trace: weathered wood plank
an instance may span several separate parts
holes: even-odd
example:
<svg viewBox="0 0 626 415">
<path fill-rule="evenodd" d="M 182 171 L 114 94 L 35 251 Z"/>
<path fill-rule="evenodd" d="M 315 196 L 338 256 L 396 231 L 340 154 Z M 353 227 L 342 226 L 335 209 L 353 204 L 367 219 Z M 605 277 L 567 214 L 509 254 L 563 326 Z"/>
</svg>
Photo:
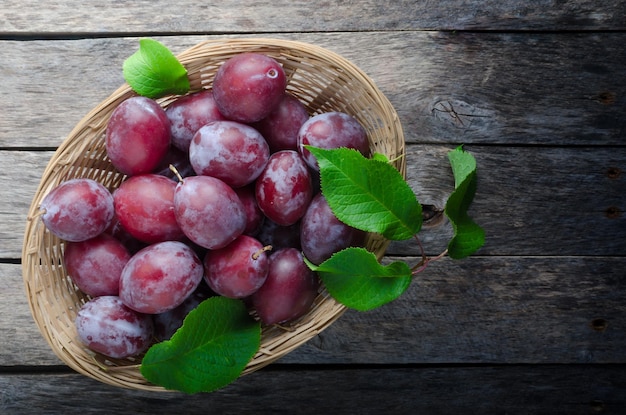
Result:
<svg viewBox="0 0 626 415">
<path fill-rule="evenodd" d="M 2 336 L 0 343 L 0 366 L 34 366 L 43 364 L 50 365 L 62 364 L 61 360 L 56 357 L 39 331 L 34 321 L 28 305 L 22 277 L 20 264 L 8 264 L 0 263 L 0 283 L 3 287 L 0 291 L 0 332 Z"/>
<path fill-rule="evenodd" d="M 295 351 L 281 359 L 280 363 L 342 364 L 370 363 L 374 364 L 523 363 L 626 363 L 626 312 L 624 279 L 625 257 L 473 257 L 462 261 L 444 260 L 433 263 L 418 276 L 401 298 L 376 310 L 364 313 L 349 310 L 332 326 Z M 41 336 L 30 314 L 23 288 L 20 265 L 14 264 L 0 264 L 0 279 L 4 288 L 0 292 L 0 315 L 7 317 L 0 320 L 0 330 L 3 334 L 0 351 L 0 366 L 17 366 L 58 365 L 60 361 L 53 354 Z M 399 258 L 413 264 L 417 258 Z"/>
<path fill-rule="evenodd" d="M 626 409 L 626 372 L 622 366 L 512 366 L 499 367 L 425 368 L 327 368 L 323 371 L 308 367 L 298 368 L 283 367 L 250 375 L 221 390 L 209 394 L 185 395 L 178 393 L 153 393 L 114 388 L 76 374 L 0 374 L 0 409 L 5 415 L 40 414 L 82 414 L 87 411 L 92 414 L 181 413 L 189 414 L 222 413 L 255 414 L 264 413 L 293 414 L 379 414 L 386 413 L 399 415 L 468 413 L 524 415 L 535 414 L 572 415 L 596 413 L 621 415 Z"/>
<path fill-rule="evenodd" d="M 11 258 L 16 259 L 21 257 L 21 251 L 28 212 L 47 162 L 52 156 L 53 152 L 31 152 L 11 151 L 9 152 L 0 152 L 0 161 L 7 163 L 4 175 L 5 184 L 0 189 L 0 212 L 0 251 L 0 258 Z"/>
<path fill-rule="evenodd" d="M 364 0 L 338 3 L 299 1 L 266 1 L 243 2 L 235 0 L 225 0 L 209 4 L 196 0 L 180 1 L 176 3 L 176 18 L 160 11 L 172 9 L 171 3 L 164 1 L 151 2 L 149 9 L 142 3 L 124 1 L 107 4 L 91 0 L 87 1 L 70 0 L 61 7 L 32 0 L 20 1 L 9 0 L 3 3 L 4 18 L 0 22 L 0 33 L 7 35 L 81 34 L 86 33 L 105 34 L 149 32 L 165 33 L 282 32 L 437 29 L 458 30 L 590 30 L 623 29 L 625 25 L 626 5 L 618 0 L 600 2 L 589 0 L 567 1 L 485 1 L 477 5 L 457 0 L 447 0 L 435 2 L 403 0 L 383 3 L 373 0 Z"/>
<path fill-rule="evenodd" d="M 487 236 L 485 245 L 478 253 L 486 255 L 622 255 L 626 250 L 626 217 L 622 214 L 626 209 L 626 176 L 620 172 L 626 171 L 626 153 L 620 148 L 581 148 L 571 147 L 555 148 L 472 146 L 464 146 L 477 160 L 479 182 L 476 196 L 470 213 L 485 229 Z M 442 210 L 453 187 L 446 156 L 452 148 L 414 145 L 407 148 L 407 179 L 423 204 L 431 204 Z M 436 254 L 444 249 L 452 234 L 450 225 L 444 220 L 437 226 L 425 230 L 422 234 L 425 246 L 431 246 L 431 254 Z M 389 252 L 395 254 L 418 255 L 415 244 L 410 242 L 394 243 Z"/>
<path fill-rule="evenodd" d="M 480 254 L 489 255 L 622 255 L 626 248 L 626 197 L 625 188 L 626 174 L 614 174 L 626 171 L 626 154 L 619 148 L 557 148 L 466 146 L 477 157 L 479 172 L 479 188 L 470 214 L 486 229 L 487 241 Z M 41 175 L 53 152 L 25 151 L 0 151 L 0 165 L 5 166 L 5 180 L 13 185 L 0 187 L 0 253 L 1 258 L 19 258 L 27 213 Z M 407 149 L 407 179 L 421 203 L 443 209 L 446 200 L 453 188 L 452 177 L 446 155 L 453 147 L 434 145 L 410 145 Z M 445 218 L 438 225 L 424 229 L 420 234 L 430 255 L 443 251 L 452 235 L 452 228 Z M 390 255 L 419 255 L 415 244 L 410 241 L 393 243 L 389 250 Z"/>
<path fill-rule="evenodd" d="M 626 40 L 626 33 L 578 34 L 511 34 L 412 32 L 370 32 L 366 33 L 296 34 L 280 34 L 271 36 L 305 41 L 329 48 L 351 60 L 369 74 L 394 105 L 403 124 L 407 143 L 444 143 L 570 145 L 622 145 L 626 136 L 626 126 L 623 116 L 626 111 L 626 52 L 622 46 Z M 0 73 L 5 100 L 12 103 L 11 111 L 5 111 L 0 119 L 0 148 L 8 147 L 57 146 L 82 117 L 123 83 L 121 69 L 123 60 L 137 49 L 137 38 L 116 38 L 63 41 L 0 41 Z M 210 36 L 159 38 L 175 52 L 179 52 Z"/>
</svg>

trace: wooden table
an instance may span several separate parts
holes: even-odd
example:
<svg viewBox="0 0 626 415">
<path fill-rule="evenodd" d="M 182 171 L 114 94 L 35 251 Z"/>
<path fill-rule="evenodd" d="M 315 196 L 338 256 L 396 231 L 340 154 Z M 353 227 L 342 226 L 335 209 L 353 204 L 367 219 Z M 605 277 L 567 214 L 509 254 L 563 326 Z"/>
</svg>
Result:
<svg viewBox="0 0 626 415">
<path fill-rule="evenodd" d="M 0 163 L 3 167 L 0 194 L 0 413 L 288 413 L 561 414 L 626 413 L 626 86 L 626 2 L 613 0 L 539 1 L 353 1 L 349 2 L 269 1 L 201 1 L 197 0 L 128 2 L 4 0 L 0 13 L 0 81 L 3 103 L 0 118 Z M 111 387 L 72 372 L 52 353 L 33 322 L 24 293 L 20 257 L 27 210 L 44 167 L 58 145 L 85 114 L 123 83 L 121 62 L 135 51 L 141 36 L 157 38 L 177 53 L 205 39 L 225 37 L 274 37 L 312 42 L 344 55 L 371 76 L 398 111 L 407 139 L 408 180 L 422 203 L 441 209 L 453 185 L 445 153 L 461 143 L 478 158 L 479 186 L 471 214 L 487 231 L 487 243 L 474 257 L 460 261 L 446 259 L 432 264 L 399 300 L 370 313 L 347 312 L 336 324 L 276 363 L 212 394 L 147 393 Z M 441 252 L 451 234 L 450 225 L 444 220 L 421 233 L 429 254 Z M 393 243 L 387 257 L 414 261 L 419 253 L 413 243 Z"/>
</svg>

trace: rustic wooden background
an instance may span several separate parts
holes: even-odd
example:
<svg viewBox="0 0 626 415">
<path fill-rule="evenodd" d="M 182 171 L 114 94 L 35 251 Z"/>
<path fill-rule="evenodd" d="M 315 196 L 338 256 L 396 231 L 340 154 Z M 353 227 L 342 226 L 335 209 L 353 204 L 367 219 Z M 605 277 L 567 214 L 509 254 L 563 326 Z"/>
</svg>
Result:
<svg viewBox="0 0 626 415">
<path fill-rule="evenodd" d="M 0 167 L 0 413 L 225 413 L 484 414 L 626 414 L 626 7 L 625 1 L 504 0 L 378 1 L 201 1 L 195 0 L 130 2 L 2 0 L 0 11 Z M 110 387 L 72 372 L 51 352 L 32 320 L 23 288 L 20 257 L 27 211 L 43 169 L 57 146 L 86 113 L 123 83 L 121 65 L 143 35 L 154 37 L 178 53 L 204 39 L 220 37 L 276 37 L 315 43 L 344 55 L 371 76 L 395 107 L 404 127 L 407 143 L 408 179 L 422 203 L 441 209 L 454 184 L 446 162 L 446 152 L 462 143 L 478 160 L 479 186 L 471 214 L 487 231 L 487 243 L 474 257 L 461 261 L 443 260 L 431 265 L 398 301 L 368 313 L 348 312 L 332 327 L 276 363 L 213 394 L 188 396 L 175 393 L 148 393 Z M 429 254 L 441 252 L 452 232 L 446 220 L 436 222 L 420 234 Z M 416 261 L 417 250 L 411 243 L 393 243 L 387 258 Z"/>
</svg>

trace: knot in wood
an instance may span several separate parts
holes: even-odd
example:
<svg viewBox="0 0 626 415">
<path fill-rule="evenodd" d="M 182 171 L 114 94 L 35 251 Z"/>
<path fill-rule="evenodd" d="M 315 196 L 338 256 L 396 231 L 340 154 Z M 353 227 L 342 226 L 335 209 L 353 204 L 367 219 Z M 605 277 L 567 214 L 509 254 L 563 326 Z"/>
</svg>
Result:
<svg viewBox="0 0 626 415">
<path fill-rule="evenodd" d="M 480 108 L 467 102 L 456 99 L 436 99 L 431 107 L 431 113 L 436 119 L 452 125 L 457 128 L 466 129 L 473 127 L 478 127 L 479 121 L 484 121 L 493 116 L 492 111 Z"/>
</svg>

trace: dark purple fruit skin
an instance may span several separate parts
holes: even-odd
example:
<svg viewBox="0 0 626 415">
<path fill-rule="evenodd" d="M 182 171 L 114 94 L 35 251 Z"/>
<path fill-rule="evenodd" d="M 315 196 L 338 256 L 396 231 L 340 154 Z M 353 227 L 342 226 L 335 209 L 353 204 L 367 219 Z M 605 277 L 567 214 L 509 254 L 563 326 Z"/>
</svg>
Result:
<svg viewBox="0 0 626 415">
<path fill-rule="evenodd" d="M 138 354 L 146 350 L 152 344 L 154 327 L 151 316 L 137 312 L 124 305 L 118 296 L 101 296 L 92 299 L 83 305 L 78 312 L 75 322 L 79 339 L 92 350 L 114 358 L 124 358 Z"/>
<path fill-rule="evenodd" d="M 174 180 L 158 174 L 143 174 L 130 177 L 121 184 L 113 193 L 114 200 L 115 214 L 124 229 L 134 238 L 148 244 L 173 240 L 183 240 L 185 236 L 177 221 L 174 211 L 174 195 L 177 184 Z"/>
<path fill-rule="evenodd" d="M 178 98 L 169 105 L 165 111 L 171 125 L 171 135 L 172 145 L 182 151 L 187 152 L 191 141 L 196 131 L 209 122 L 219 120 L 223 120 L 226 118 L 220 113 L 211 90 L 202 90 L 197 92 Z"/>
<path fill-rule="evenodd" d="M 306 265 L 300 252 L 293 248 L 285 248 L 271 255 L 268 275 L 264 284 L 250 297 L 252 306 L 256 311 L 262 323 L 266 325 L 286 323 L 301 317 L 309 311 L 317 295 L 320 284 L 317 274 Z"/>
<path fill-rule="evenodd" d="M 274 252 L 278 251 L 284 248 L 294 248 L 300 250 L 300 221 L 288 226 L 280 226 L 266 217 L 262 225 L 259 230 L 254 236 L 265 246 L 267 245 L 272 246 L 272 251 L 268 251 L 270 255 Z"/>
<path fill-rule="evenodd" d="M 256 181 L 255 192 L 257 203 L 262 212 L 271 220 L 282 226 L 288 226 L 294 224 L 304 215 L 313 195 L 313 185 L 308 167 L 298 152 L 291 150 L 284 150 L 273 154 L 270 158 L 265 168 Z"/>
<path fill-rule="evenodd" d="M 263 136 L 255 129 L 247 124 L 231 121 L 213 121 L 201 127 L 194 135 L 189 148 L 189 159 L 194 171 L 198 174 L 216 177 L 222 180 L 230 186 L 234 188 L 245 186 L 253 182 L 263 170 L 270 156 L 269 146 Z"/>
<path fill-rule="evenodd" d="M 157 167 L 152 173 L 164 176 L 176 181 L 178 181 L 178 176 L 185 177 L 191 176 L 196 174 L 191 165 L 189 159 L 188 151 L 183 151 L 171 145 L 170 150 L 169 150 Z M 170 166 L 174 166 L 173 170 Z"/>
<path fill-rule="evenodd" d="M 367 157 L 370 153 L 368 138 L 365 130 L 358 120 L 350 115 L 342 112 L 326 112 L 314 116 L 307 120 L 301 127 L 298 134 L 298 149 L 306 162 L 313 170 L 319 171 L 319 167 L 315 158 L 311 152 L 305 148 L 305 145 L 327 149 L 332 149 L 344 147 L 357 150 Z"/>
<path fill-rule="evenodd" d="M 213 90 L 216 103 L 220 112 L 228 119 L 245 123 L 253 123 L 265 118 L 280 102 L 285 92 L 286 84 L 286 77 L 282 66 L 274 59 L 266 55 L 255 53 L 241 53 L 234 56 L 222 64 L 218 70 L 213 82 Z"/>
<path fill-rule="evenodd" d="M 254 184 L 249 184 L 251 185 L 241 187 L 234 189 L 242 203 L 246 214 L 246 226 L 243 232 L 243 234 L 254 236 L 261 230 L 265 222 L 265 217 L 262 211 L 260 210 L 256 201 Z"/>
<path fill-rule="evenodd" d="M 202 280 L 204 272 L 201 260 L 189 246 L 181 242 L 175 241 L 168 241 L 150 245 L 137 253 L 128 261 L 121 273 L 119 289 L 119 297 L 126 306 L 141 313 L 150 314 L 159 314 L 170 310 L 180 305 L 189 295 L 196 290 Z"/>
<path fill-rule="evenodd" d="M 297 150 L 298 146 L 298 134 L 300 127 L 310 118 L 305 105 L 292 95 L 285 94 L 278 106 L 268 116 L 256 123 L 252 124 L 264 137 L 269 145 L 272 153 L 282 150 Z"/>
<path fill-rule="evenodd" d="M 119 292 L 119 281 L 122 270 L 125 265 L 131 258 L 131 254 L 121 241 L 104 232 L 93 238 L 79 242 L 67 242 L 63 258 L 64 264 L 68 274 L 79 289 L 84 293 L 92 297 L 111 295 L 117 296 Z"/>
<path fill-rule="evenodd" d="M 334 215 L 322 193 L 318 193 L 311 202 L 308 209 L 301 221 L 301 227 L 300 234 L 302 250 L 306 258 L 314 264 L 319 265 L 337 251 L 353 246 L 361 244 L 366 233 L 349 226 L 342 222 Z"/>
<path fill-rule="evenodd" d="M 157 167 L 168 151 L 171 143 L 170 122 L 163 108 L 155 101 L 146 97 L 134 96 L 120 103 L 112 113 L 107 125 L 106 136 L 106 146 L 107 154 L 114 167 L 121 172 L 129 176 L 152 172 Z"/>
<path fill-rule="evenodd" d="M 174 206 L 176 218 L 186 236 L 195 244 L 207 249 L 218 249 L 225 246 L 242 234 L 246 227 L 247 223 L 245 208 L 236 192 L 220 179 L 213 177 L 200 175 L 187 178 L 177 185 L 174 196 Z"/>
<path fill-rule="evenodd" d="M 205 270 L 204 278 L 209 287 L 216 293 L 225 297 L 239 299 L 248 297 L 260 288 L 265 281 L 268 273 L 269 265 L 268 256 L 262 244 L 256 239 L 247 235 L 241 235 L 224 248 L 207 251 L 203 262 Z"/>
<path fill-rule="evenodd" d="M 108 228 L 115 214 L 112 194 L 100 183 L 88 178 L 75 178 L 61 183 L 49 192 L 43 199 L 40 205 L 41 216 L 44 224 L 52 233 L 63 240 L 75 242 L 82 241 L 95 237 Z"/>
</svg>

